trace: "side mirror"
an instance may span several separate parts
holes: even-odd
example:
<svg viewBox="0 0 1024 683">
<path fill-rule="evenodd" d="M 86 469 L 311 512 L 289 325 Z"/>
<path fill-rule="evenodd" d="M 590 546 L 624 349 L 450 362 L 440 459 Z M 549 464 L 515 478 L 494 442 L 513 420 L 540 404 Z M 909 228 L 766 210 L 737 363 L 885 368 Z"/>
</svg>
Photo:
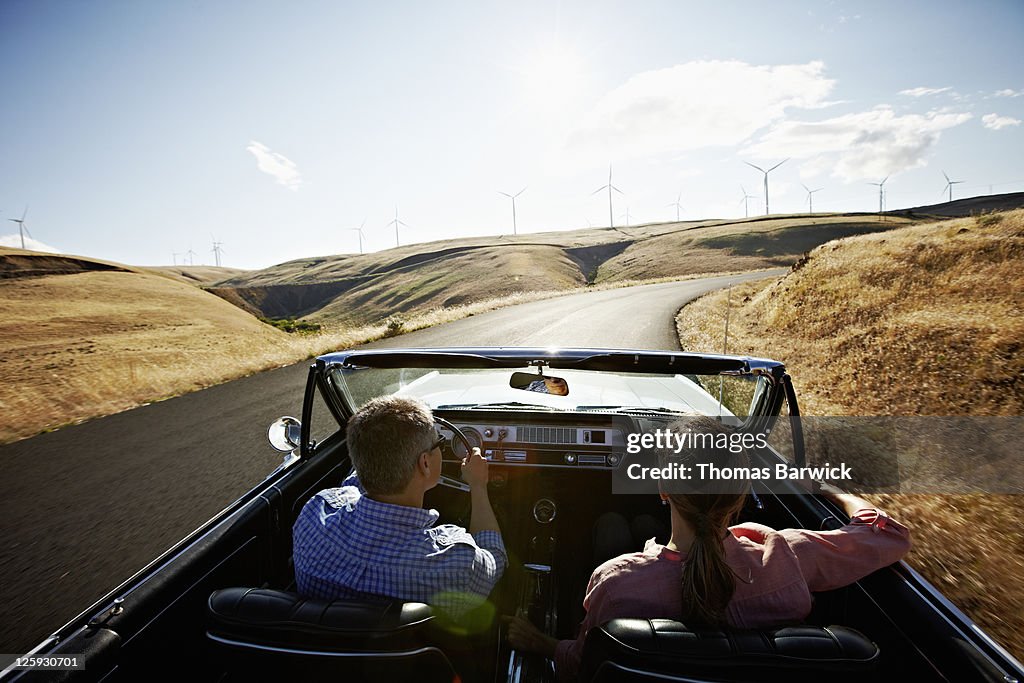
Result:
<svg viewBox="0 0 1024 683">
<path fill-rule="evenodd" d="M 273 448 L 281 452 L 290 452 L 300 447 L 301 441 L 301 422 L 294 417 L 284 416 L 275 421 L 269 428 L 268 433 L 268 438 Z"/>
</svg>

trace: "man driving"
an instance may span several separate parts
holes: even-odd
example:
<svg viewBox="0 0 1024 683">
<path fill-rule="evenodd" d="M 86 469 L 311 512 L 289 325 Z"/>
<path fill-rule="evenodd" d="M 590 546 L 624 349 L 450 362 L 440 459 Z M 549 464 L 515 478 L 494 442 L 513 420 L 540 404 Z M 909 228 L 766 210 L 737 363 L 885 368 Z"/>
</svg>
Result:
<svg viewBox="0 0 1024 683">
<path fill-rule="evenodd" d="M 441 474 L 443 437 L 437 433 L 430 408 L 419 400 L 396 396 L 374 398 L 348 420 L 347 445 L 355 470 L 339 487 L 320 491 L 302 508 L 293 530 L 293 554 L 298 591 L 305 596 L 324 599 L 385 597 L 427 603 L 445 610 L 455 616 L 483 602 L 507 567 L 507 557 L 500 531 L 488 497 L 488 464 L 476 449 L 462 462 L 462 477 L 470 485 L 471 521 L 469 530 L 450 524 L 436 525 L 440 513 L 423 507 L 425 492 L 438 484 Z"/>
</svg>

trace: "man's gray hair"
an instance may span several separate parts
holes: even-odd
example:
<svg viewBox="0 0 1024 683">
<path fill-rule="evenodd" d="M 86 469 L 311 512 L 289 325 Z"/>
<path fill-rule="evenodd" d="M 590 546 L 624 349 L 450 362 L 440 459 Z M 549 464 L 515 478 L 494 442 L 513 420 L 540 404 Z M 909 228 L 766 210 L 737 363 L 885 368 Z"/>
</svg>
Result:
<svg viewBox="0 0 1024 683">
<path fill-rule="evenodd" d="M 372 399 L 349 419 L 347 427 L 348 450 L 362 485 L 369 493 L 384 494 L 400 494 L 412 479 L 419 455 L 429 450 L 437 438 L 431 411 L 428 405 L 418 399 L 390 395 Z"/>
</svg>

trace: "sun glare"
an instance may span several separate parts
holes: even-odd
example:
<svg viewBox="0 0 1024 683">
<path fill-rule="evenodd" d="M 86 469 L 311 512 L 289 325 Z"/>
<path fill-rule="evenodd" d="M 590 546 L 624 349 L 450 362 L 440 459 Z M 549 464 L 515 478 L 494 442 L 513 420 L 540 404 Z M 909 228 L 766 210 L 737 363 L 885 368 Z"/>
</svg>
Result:
<svg viewBox="0 0 1024 683">
<path fill-rule="evenodd" d="M 523 80 L 522 87 L 526 104 L 532 108 L 541 111 L 559 107 L 573 98 L 578 92 L 581 86 L 584 74 L 584 63 L 578 52 L 564 43 L 549 42 L 528 51 L 521 66 L 518 70 Z"/>
</svg>

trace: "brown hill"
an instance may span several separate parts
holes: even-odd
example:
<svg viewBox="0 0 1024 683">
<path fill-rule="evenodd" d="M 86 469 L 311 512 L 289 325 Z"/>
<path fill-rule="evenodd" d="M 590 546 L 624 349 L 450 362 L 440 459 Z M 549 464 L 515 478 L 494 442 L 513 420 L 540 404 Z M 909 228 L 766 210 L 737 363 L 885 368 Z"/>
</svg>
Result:
<svg viewBox="0 0 1024 683">
<path fill-rule="evenodd" d="M 772 267 L 794 263 L 806 250 L 837 237 L 891 229 L 913 221 L 900 217 L 880 221 L 874 217 L 817 214 L 808 216 L 774 216 L 769 219 L 651 224 L 611 229 L 596 229 L 495 238 L 477 238 L 418 244 L 366 255 L 344 255 L 297 260 L 223 280 L 209 290 L 270 318 L 299 317 L 334 324 L 369 324 L 393 315 L 529 292 L 563 290 L 580 286 Z"/>
<path fill-rule="evenodd" d="M 6 418 L 0 426 L 0 442 L 34 434 L 45 428 L 118 411 L 158 397 L 170 396 L 276 364 L 278 358 L 292 359 L 289 335 L 265 324 L 219 298 L 192 285 L 140 269 L 85 258 L 0 249 L 0 296 L 4 314 L 0 319 L 0 411 Z"/>
<path fill-rule="evenodd" d="M 163 274 L 198 286 L 209 285 L 230 278 L 240 276 L 250 271 L 243 269 L 215 266 L 180 266 L 149 267 L 146 270 Z"/>
<path fill-rule="evenodd" d="M 917 226 L 829 243 L 815 250 L 785 277 L 735 287 L 730 295 L 729 352 L 776 358 L 786 363 L 799 392 L 804 415 L 887 415 L 1020 416 L 1024 409 L 1024 210 Z M 1024 592 L 1018 579 L 1024 575 L 1024 547 L 1019 529 L 1020 495 L 947 495 L 895 494 L 872 498 L 913 530 L 915 544 L 908 561 L 1017 657 L 1024 655 Z M 727 297 L 719 291 L 684 307 L 677 318 L 681 344 L 686 350 L 721 350 Z M 866 435 L 835 429 L 833 457 L 842 457 Z M 1020 480 L 1019 457 L 994 473 L 1005 484 Z M 980 471 L 990 453 L 972 453 L 969 447 L 961 455 Z M 924 475 L 943 465 L 936 452 L 928 451 Z M 1010 434 L 1009 453 L 1020 451 Z M 827 456 L 811 446 L 809 457 Z M 908 454 L 901 453 L 901 471 Z"/>
</svg>

